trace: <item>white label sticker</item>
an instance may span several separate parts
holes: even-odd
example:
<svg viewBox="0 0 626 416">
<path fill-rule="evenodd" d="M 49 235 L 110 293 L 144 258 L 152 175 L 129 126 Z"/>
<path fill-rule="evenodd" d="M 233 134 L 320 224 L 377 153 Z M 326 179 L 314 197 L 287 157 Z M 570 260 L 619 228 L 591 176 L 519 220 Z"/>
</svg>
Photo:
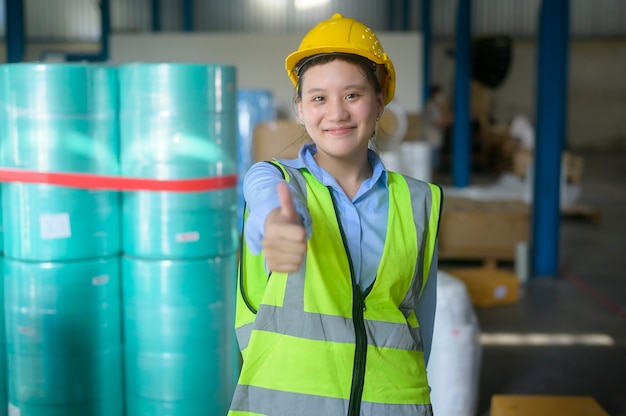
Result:
<svg viewBox="0 0 626 416">
<path fill-rule="evenodd" d="M 16 406 L 10 403 L 8 405 L 8 415 L 11 416 L 20 416 L 21 414 L 21 413 L 20 409 Z"/>
<path fill-rule="evenodd" d="M 178 242 L 194 242 L 199 240 L 200 236 L 199 232 L 195 231 L 191 232 L 188 232 L 176 234 L 175 239 Z"/>
<path fill-rule="evenodd" d="M 110 279 L 108 275 L 99 275 L 101 276 L 96 276 L 92 278 L 92 284 L 95 286 L 103 285 L 109 282 Z"/>
<path fill-rule="evenodd" d="M 39 216 L 40 228 L 40 235 L 42 239 L 58 239 L 71 237 L 71 231 L 69 213 L 57 213 L 55 214 L 43 214 Z"/>
<path fill-rule="evenodd" d="M 503 286 L 498 286 L 494 288 L 494 296 L 496 299 L 500 299 L 504 298 L 507 294 L 507 287 L 502 285 Z"/>
</svg>

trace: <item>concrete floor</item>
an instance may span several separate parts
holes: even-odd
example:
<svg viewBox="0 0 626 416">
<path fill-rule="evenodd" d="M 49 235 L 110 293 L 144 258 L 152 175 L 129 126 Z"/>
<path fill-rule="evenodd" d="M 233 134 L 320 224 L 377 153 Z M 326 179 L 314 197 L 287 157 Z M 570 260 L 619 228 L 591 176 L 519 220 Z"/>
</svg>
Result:
<svg viewBox="0 0 626 416">
<path fill-rule="evenodd" d="M 626 185 L 626 154 L 607 155 L 586 155 L 580 202 L 597 209 L 599 213 L 599 221 L 593 221 L 587 218 L 563 218 L 561 225 L 560 256 L 560 272 L 557 278 L 532 279 L 524 285 L 521 298 L 515 305 L 476 309 L 482 333 L 534 333 L 605 334 L 614 340 L 614 345 L 540 346 L 498 346 L 484 345 L 480 378 L 478 416 L 488 416 L 491 397 L 496 394 L 592 395 L 611 416 L 626 416 Z"/>
</svg>

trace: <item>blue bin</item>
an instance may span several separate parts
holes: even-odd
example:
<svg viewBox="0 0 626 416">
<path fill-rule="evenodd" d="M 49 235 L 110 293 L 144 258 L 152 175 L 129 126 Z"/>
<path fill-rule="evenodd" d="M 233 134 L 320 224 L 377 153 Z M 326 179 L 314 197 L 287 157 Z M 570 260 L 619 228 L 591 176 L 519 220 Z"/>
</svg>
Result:
<svg viewBox="0 0 626 416">
<path fill-rule="evenodd" d="M 240 88 L 237 93 L 238 107 L 238 137 L 237 141 L 238 147 L 238 196 L 237 223 L 240 227 L 243 222 L 243 207 L 244 203 L 243 192 L 243 179 L 247 171 L 253 163 L 254 128 L 260 123 L 276 120 L 277 115 L 272 92 L 264 89 Z"/>
</svg>

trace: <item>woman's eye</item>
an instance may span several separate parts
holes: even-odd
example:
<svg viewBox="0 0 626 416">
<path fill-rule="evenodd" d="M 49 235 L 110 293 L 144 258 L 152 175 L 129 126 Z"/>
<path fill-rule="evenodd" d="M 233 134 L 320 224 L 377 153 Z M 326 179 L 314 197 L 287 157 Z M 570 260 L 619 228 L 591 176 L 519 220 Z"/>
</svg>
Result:
<svg viewBox="0 0 626 416">
<path fill-rule="evenodd" d="M 354 99 L 358 97 L 359 96 L 355 93 L 350 93 L 346 95 L 346 99 Z"/>
<path fill-rule="evenodd" d="M 320 102 L 324 100 L 324 97 L 320 96 L 314 96 L 312 100 L 316 102 Z"/>
</svg>

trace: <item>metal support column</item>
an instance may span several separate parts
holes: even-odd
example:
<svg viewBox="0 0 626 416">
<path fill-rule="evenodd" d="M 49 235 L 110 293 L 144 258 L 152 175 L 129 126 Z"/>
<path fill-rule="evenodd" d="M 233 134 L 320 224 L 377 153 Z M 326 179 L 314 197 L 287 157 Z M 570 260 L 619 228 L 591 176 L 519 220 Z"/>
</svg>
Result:
<svg viewBox="0 0 626 416">
<path fill-rule="evenodd" d="M 23 0 L 8 0 L 6 3 L 6 19 L 5 23 L 6 31 L 7 61 L 9 63 L 15 63 L 20 62 L 24 59 L 25 45 L 25 25 L 24 2 Z"/>
<path fill-rule="evenodd" d="M 409 29 L 410 23 L 409 25 L 410 19 L 410 0 L 403 0 L 402 3 L 402 11 L 401 15 L 402 19 L 402 30 L 404 31 L 408 31 Z"/>
<path fill-rule="evenodd" d="M 183 30 L 189 32 L 193 31 L 193 0 L 183 0 Z"/>
<path fill-rule="evenodd" d="M 388 0 L 387 3 L 387 28 L 385 28 L 389 31 L 394 31 L 396 28 L 396 4 L 395 0 Z"/>
<path fill-rule="evenodd" d="M 470 88 L 471 72 L 471 0 L 458 0 L 457 10 L 455 59 L 456 65 L 454 95 L 454 117 L 452 151 L 452 163 L 453 185 L 458 188 L 466 187 L 469 183 L 471 164 L 471 151 L 470 106 L 471 92 Z"/>
<path fill-rule="evenodd" d="M 422 48 L 423 73 L 422 84 L 422 104 L 424 109 L 428 100 L 428 96 L 430 87 L 430 72 L 431 40 L 431 31 L 432 27 L 431 22 L 431 0 L 421 0 L 421 17 L 422 37 L 423 41 Z"/>
<path fill-rule="evenodd" d="M 151 0 L 152 22 L 152 31 L 157 32 L 161 30 L 161 0 Z"/>
<path fill-rule="evenodd" d="M 532 277 L 547 277 L 556 278 L 558 274 L 559 258 L 560 206 L 561 156 L 565 144 L 566 128 L 568 71 L 569 35 L 569 0 L 543 0 L 540 12 L 538 44 L 537 118 L 537 134 L 535 147 L 534 186 L 533 194 L 531 259 L 532 269 Z"/>
</svg>

